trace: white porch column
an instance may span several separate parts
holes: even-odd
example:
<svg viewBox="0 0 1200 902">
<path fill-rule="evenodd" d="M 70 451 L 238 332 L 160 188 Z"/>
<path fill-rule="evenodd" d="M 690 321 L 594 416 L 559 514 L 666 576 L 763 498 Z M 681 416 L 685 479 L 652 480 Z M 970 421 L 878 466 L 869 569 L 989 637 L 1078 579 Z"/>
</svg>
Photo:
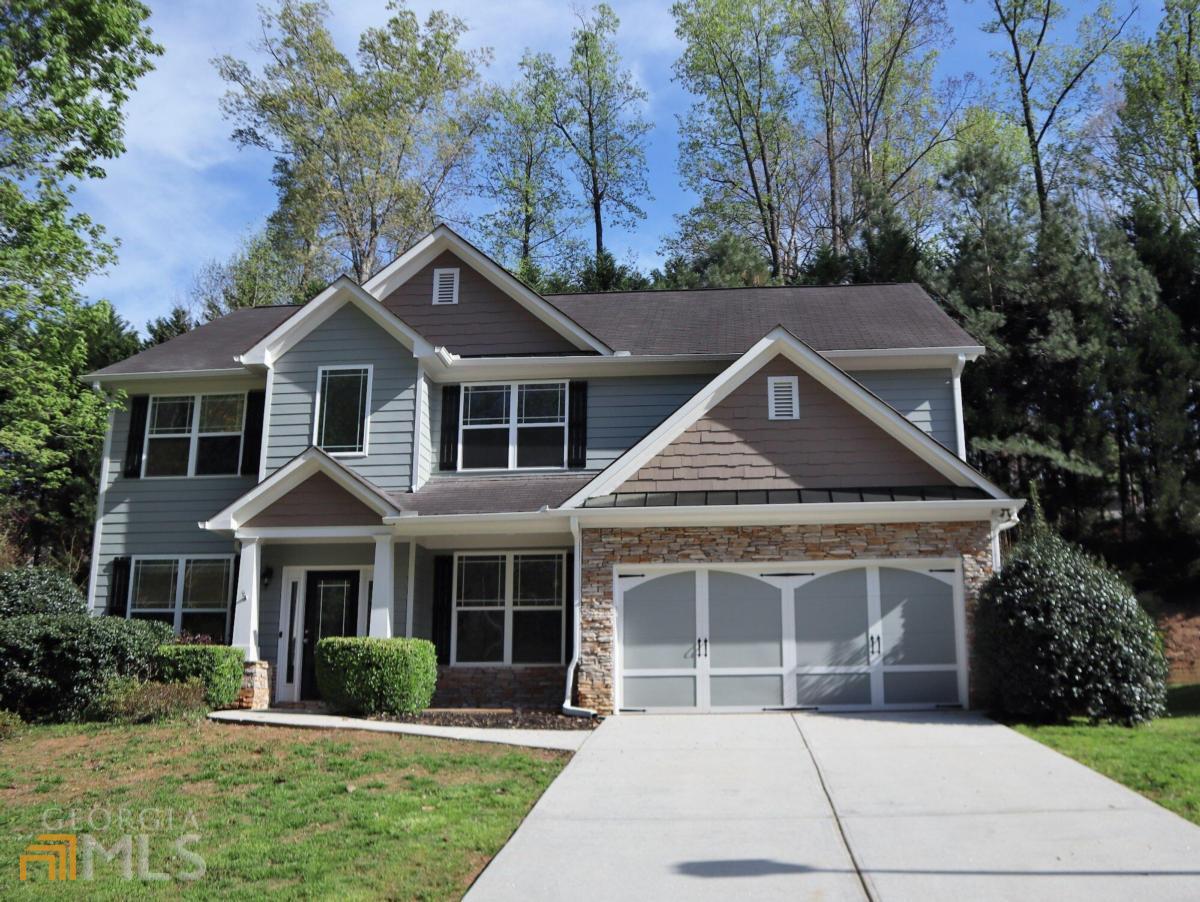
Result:
<svg viewBox="0 0 1200 902">
<path fill-rule="evenodd" d="M 232 638 L 232 645 L 243 649 L 246 662 L 259 660 L 258 632 L 261 560 L 261 543 L 258 538 L 242 539 Z"/>
<path fill-rule="evenodd" d="M 394 579 L 394 554 L 393 535 L 375 535 L 375 546 L 373 580 L 373 588 L 368 635 L 372 637 L 387 638 L 393 637 Z"/>
</svg>

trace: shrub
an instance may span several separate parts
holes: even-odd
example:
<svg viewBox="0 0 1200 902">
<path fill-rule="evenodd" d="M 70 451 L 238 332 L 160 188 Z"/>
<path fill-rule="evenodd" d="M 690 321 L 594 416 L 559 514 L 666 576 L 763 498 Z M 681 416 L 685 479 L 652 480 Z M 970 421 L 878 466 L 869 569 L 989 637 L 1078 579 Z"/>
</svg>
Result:
<svg viewBox="0 0 1200 902">
<path fill-rule="evenodd" d="M 86 602 L 83 595 L 68 574 L 57 568 L 46 566 L 22 566 L 0 572 L 0 619 L 30 614 L 77 614 L 86 613 Z"/>
<path fill-rule="evenodd" d="M 244 654 L 241 649 L 220 645 L 189 644 L 185 645 L 170 644 L 161 646 L 158 650 L 155 662 L 157 677 L 165 681 L 179 683 L 194 679 L 199 680 L 205 688 L 205 698 L 211 709 L 231 708 L 237 699 L 242 682 L 244 667 Z"/>
<path fill-rule="evenodd" d="M 171 638 L 170 626 L 157 622 L 111 617 L 95 617 L 84 614 L 61 616 L 41 614 L 21 616 L 0 620 L 0 708 L 11 708 L 27 720 L 75 720 L 85 717 L 99 698 L 111 676 L 151 677 L 157 648 Z"/>
<path fill-rule="evenodd" d="M 20 731 L 24 724 L 23 720 L 17 713 L 6 710 L 0 710 L 0 742 L 8 740 L 12 738 Z"/>
<path fill-rule="evenodd" d="M 179 719 L 200 719 L 208 710 L 205 700 L 205 686 L 200 680 L 194 678 L 184 682 L 143 681 L 131 676 L 117 676 L 109 680 L 93 710 L 95 718 L 126 724 L 150 723 Z"/>
<path fill-rule="evenodd" d="M 322 697 L 337 710 L 368 714 L 406 714 L 419 712 L 428 706 L 432 698 L 437 676 L 436 655 L 433 644 L 427 640 L 403 638 L 331 637 L 318 641 L 316 649 L 316 678 Z"/>
<path fill-rule="evenodd" d="M 1166 664 L 1156 626 L 1121 578 L 1099 561 L 1052 532 L 1036 513 L 1030 536 L 1017 545 L 1001 572 L 984 585 L 975 619 L 975 652 L 984 703 L 999 716 L 1059 723 L 1081 714 L 1094 723 L 1102 720 L 1130 725 L 1151 719 L 1164 712 Z"/>
</svg>

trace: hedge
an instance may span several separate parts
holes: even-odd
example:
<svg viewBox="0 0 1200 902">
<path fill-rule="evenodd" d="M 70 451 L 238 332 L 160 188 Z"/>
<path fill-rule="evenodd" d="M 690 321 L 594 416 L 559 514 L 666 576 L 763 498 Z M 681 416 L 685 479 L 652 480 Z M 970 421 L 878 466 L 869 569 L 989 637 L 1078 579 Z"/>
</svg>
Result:
<svg viewBox="0 0 1200 902">
<path fill-rule="evenodd" d="M 110 617 L 94 617 L 86 614 L 66 615 L 36 614 L 0 619 L 0 708 L 15 711 L 28 721 L 85 719 L 100 699 L 109 681 L 117 675 L 146 679 L 152 676 L 157 649 L 171 638 L 171 627 L 160 622 Z"/>
<path fill-rule="evenodd" d="M 0 572 L 0 619 L 31 614 L 86 614 L 86 600 L 69 575 L 58 568 L 46 566 L 20 566 Z"/>
<path fill-rule="evenodd" d="M 244 667 L 244 654 L 241 649 L 222 645 L 178 644 L 170 644 L 159 647 L 155 660 L 155 668 L 158 678 L 165 682 L 184 683 L 195 678 L 205 686 L 205 702 L 213 709 L 231 708 L 237 700 L 242 683 Z"/>
<path fill-rule="evenodd" d="M 409 714 L 419 712 L 428 706 L 433 696 L 437 675 L 436 652 L 433 644 L 427 640 L 402 638 L 331 637 L 319 640 L 316 647 L 316 674 L 318 687 L 324 700 L 338 710 L 366 714 Z"/>
</svg>

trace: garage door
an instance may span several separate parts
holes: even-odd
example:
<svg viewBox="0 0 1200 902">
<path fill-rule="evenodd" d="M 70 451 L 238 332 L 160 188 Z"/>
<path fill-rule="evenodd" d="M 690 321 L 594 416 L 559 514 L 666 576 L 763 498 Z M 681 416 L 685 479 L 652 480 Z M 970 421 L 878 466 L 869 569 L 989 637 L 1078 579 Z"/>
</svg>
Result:
<svg viewBox="0 0 1200 902">
<path fill-rule="evenodd" d="M 952 562 L 898 562 L 864 566 L 814 568 L 812 564 L 785 565 L 765 570 L 704 569 L 618 574 L 619 705 L 624 710 L 760 710 L 767 708 L 871 709 L 962 704 L 965 686 L 960 649 L 962 629 L 960 580 Z"/>
</svg>

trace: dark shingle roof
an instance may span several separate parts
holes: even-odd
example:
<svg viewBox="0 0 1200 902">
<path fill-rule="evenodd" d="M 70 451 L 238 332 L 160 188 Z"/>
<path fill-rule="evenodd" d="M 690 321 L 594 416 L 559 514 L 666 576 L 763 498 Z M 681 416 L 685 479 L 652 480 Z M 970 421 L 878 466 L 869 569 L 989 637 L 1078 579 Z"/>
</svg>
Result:
<svg viewBox="0 0 1200 902">
<path fill-rule="evenodd" d="M 782 325 L 819 351 L 976 346 L 978 342 L 956 324 L 919 285 L 909 283 L 845 286 L 779 287 L 548 295 L 546 299 L 615 349 L 640 354 L 741 354 L 777 325 Z"/>
<path fill-rule="evenodd" d="M 234 358 L 243 353 L 302 308 L 291 305 L 281 305 L 239 309 L 161 344 L 149 348 L 131 357 L 104 368 L 91 375 L 104 376 L 231 369 L 239 367 Z"/>
<path fill-rule="evenodd" d="M 416 511 L 420 516 L 536 511 L 545 506 L 556 508 L 594 478 L 596 473 L 577 473 L 528 476 L 434 476 L 415 493 L 393 493 L 389 496 L 392 502 L 405 511 Z"/>
</svg>

